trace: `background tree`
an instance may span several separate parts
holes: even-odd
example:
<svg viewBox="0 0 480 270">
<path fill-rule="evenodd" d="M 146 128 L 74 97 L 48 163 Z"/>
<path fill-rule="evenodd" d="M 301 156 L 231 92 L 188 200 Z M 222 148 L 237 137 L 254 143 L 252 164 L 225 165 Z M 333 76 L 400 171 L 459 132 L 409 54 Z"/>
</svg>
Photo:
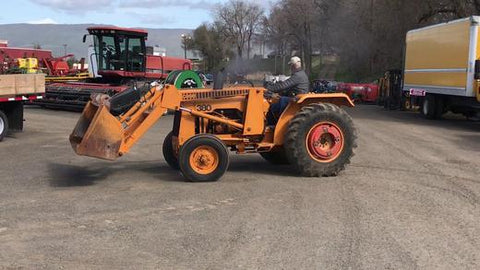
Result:
<svg viewBox="0 0 480 270">
<path fill-rule="evenodd" d="M 214 12 L 215 20 L 215 26 L 224 37 L 234 45 L 239 58 L 243 58 L 245 49 L 247 50 L 246 58 L 250 58 L 251 43 L 254 33 L 258 30 L 263 19 L 264 10 L 257 3 L 240 0 L 231 0 L 224 4 L 218 5 Z"/>
<path fill-rule="evenodd" d="M 328 34 L 327 38 L 336 44 L 335 49 L 340 58 L 339 68 L 345 73 L 349 74 L 348 78 L 354 80 L 370 80 L 378 77 L 385 71 L 389 69 L 401 69 L 402 67 L 405 38 L 407 31 L 417 28 L 458 18 L 467 17 L 478 11 L 473 0 L 427 0 L 423 1 L 409 0 L 392 0 L 388 1 L 374 0 L 361 1 L 357 0 L 340 0 L 339 5 L 331 15 L 329 21 L 331 28 L 335 26 L 335 31 Z"/>
<path fill-rule="evenodd" d="M 469 16 L 480 12 L 480 0 L 370 0 L 279 0 L 274 2 L 266 17 L 260 6 L 246 0 L 232 0 L 217 7 L 214 13 L 215 17 L 214 27 L 222 37 L 228 47 L 233 48 L 239 58 L 250 56 L 252 38 L 262 36 L 259 42 L 268 44 L 276 56 L 288 57 L 295 54 L 302 57 L 306 71 L 312 79 L 336 73 L 339 80 L 358 81 L 370 81 L 382 75 L 388 69 L 402 69 L 403 54 L 406 34 L 409 30 L 445 21 Z M 333 72 L 328 71 L 318 64 L 318 55 L 333 55 L 335 60 Z M 315 70 L 312 69 L 315 59 Z"/>
<path fill-rule="evenodd" d="M 335 1 L 312 0 L 280 0 L 271 10 L 266 23 L 265 33 L 269 38 L 270 43 L 280 52 L 290 54 L 297 54 L 303 58 L 306 72 L 310 75 L 312 66 L 312 55 L 314 51 L 319 51 L 327 49 L 323 39 L 319 37 L 327 27 L 325 21 L 327 17 L 326 14 L 331 6 L 335 4 Z"/>
<path fill-rule="evenodd" d="M 198 27 L 193 31 L 193 41 L 192 48 L 203 58 L 205 66 L 204 67 L 207 71 L 211 71 L 221 66 L 223 61 L 227 58 L 231 56 L 232 53 L 229 47 L 228 43 L 222 35 L 214 25 L 209 25 L 204 23 Z"/>
<path fill-rule="evenodd" d="M 188 34 L 182 34 L 181 39 L 181 47 L 184 51 L 184 57 L 187 58 L 187 54 L 189 50 L 193 49 L 194 43 L 193 38 Z"/>
</svg>

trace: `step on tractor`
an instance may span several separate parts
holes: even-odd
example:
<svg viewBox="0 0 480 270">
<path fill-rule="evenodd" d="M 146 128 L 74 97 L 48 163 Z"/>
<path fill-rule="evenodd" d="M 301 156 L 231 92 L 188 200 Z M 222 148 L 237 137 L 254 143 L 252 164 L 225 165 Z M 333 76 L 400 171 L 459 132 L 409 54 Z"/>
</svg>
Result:
<svg viewBox="0 0 480 270">
<path fill-rule="evenodd" d="M 354 107 L 348 96 L 342 93 L 322 94 L 302 94 L 294 97 L 281 115 L 276 116 L 276 125 L 268 125 L 267 116 L 271 104 L 278 101 L 278 97 L 263 88 L 237 86 L 217 90 L 209 89 L 178 89 L 173 85 L 156 85 L 145 90 L 130 89 L 112 97 L 97 95 L 88 103 L 70 136 L 71 144 L 76 154 L 110 160 L 114 160 L 126 154 L 131 148 L 168 109 L 174 111 L 173 129 L 165 138 L 163 144 L 163 155 L 170 167 L 181 172 L 186 179 L 194 182 L 215 181 L 222 177 L 229 165 L 229 149 L 239 154 L 258 153 L 272 164 L 288 164 L 301 176 L 312 177 L 337 175 L 349 162 L 356 144 L 356 131 L 351 118 L 340 106 Z"/>
</svg>

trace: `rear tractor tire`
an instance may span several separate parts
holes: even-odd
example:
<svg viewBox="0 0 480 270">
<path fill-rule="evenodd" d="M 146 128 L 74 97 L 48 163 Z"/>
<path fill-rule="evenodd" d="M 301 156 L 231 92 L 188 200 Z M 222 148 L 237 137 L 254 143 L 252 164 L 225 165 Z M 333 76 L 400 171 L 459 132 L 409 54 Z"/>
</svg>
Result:
<svg viewBox="0 0 480 270">
<path fill-rule="evenodd" d="M 223 142 L 213 135 L 205 134 L 199 134 L 189 139 L 180 147 L 179 160 L 180 169 L 185 178 L 193 182 L 206 182 L 215 181 L 222 177 L 229 165 L 229 155 L 228 150 Z"/>
<path fill-rule="evenodd" d="M 357 147 L 356 141 L 357 135 L 352 119 L 344 110 L 333 104 L 327 103 L 310 104 L 302 108 L 294 117 L 290 122 L 285 138 L 285 152 L 288 153 L 287 157 L 289 161 L 300 175 L 308 177 L 330 176 L 334 176 L 344 169 L 346 165 L 350 163 L 350 159 L 353 155 L 353 149 Z"/>
</svg>

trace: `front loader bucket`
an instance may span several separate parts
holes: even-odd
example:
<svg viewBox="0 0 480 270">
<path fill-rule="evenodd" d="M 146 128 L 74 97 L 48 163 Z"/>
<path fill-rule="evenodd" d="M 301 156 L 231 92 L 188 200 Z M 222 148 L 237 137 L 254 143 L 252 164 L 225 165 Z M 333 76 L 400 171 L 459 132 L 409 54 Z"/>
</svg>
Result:
<svg viewBox="0 0 480 270">
<path fill-rule="evenodd" d="M 98 107 L 90 102 L 89 102 L 85 108 L 70 137 L 70 142 L 76 154 L 110 160 L 114 160 L 120 156 L 121 156 L 120 149 L 123 139 L 123 130 L 120 122 L 111 114 L 106 106 L 102 105 Z"/>
</svg>

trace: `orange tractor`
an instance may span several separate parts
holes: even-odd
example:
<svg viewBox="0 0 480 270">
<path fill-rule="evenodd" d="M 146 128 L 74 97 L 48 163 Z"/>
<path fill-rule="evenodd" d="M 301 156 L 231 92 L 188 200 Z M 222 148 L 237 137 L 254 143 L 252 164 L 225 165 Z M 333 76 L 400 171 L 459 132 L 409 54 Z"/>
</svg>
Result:
<svg viewBox="0 0 480 270">
<path fill-rule="evenodd" d="M 142 91 L 131 89 L 111 98 L 104 95 L 96 96 L 88 103 L 70 137 L 71 144 L 76 154 L 110 160 L 114 160 L 127 153 L 131 148 L 167 110 L 175 111 L 173 129 L 166 137 L 163 144 L 163 153 L 166 161 L 174 169 L 179 169 L 189 181 L 217 181 L 225 172 L 229 165 L 229 149 L 239 154 L 259 153 L 267 160 L 273 163 L 290 164 L 300 175 L 309 177 L 337 175 L 349 162 L 356 144 L 356 131 L 349 115 L 339 105 L 354 106 L 348 96 L 342 93 L 324 94 L 304 94 L 296 96 L 281 115 L 277 116 L 276 125 L 268 125 L 266 118 L 270 105 L 277 100 L 277 96 L 270 94 L 265 88 L 245 87 L 239 86 L 217 90 L 207 89 L 178 89 L 173 85 L 159 85 Z"/>
</svg>

